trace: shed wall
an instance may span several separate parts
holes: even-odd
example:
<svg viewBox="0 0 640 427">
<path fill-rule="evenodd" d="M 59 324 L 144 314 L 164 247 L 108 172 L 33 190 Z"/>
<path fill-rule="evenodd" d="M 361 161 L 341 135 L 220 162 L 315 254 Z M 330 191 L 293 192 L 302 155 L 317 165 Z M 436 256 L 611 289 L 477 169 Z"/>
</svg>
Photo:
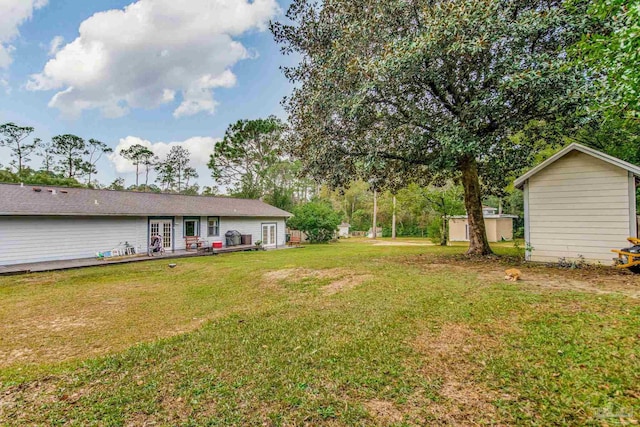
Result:
<svg viewBox="0 0 640 427">
<path fill-rule="evenodd" d="M 501 241 L 502 239 L 507 240 L 513 240 L 513 219 L 509 218 L 500 218 L 496 220 L 496 241 Z"/>
<path fill-rule="evenodd" d="M 466 227 L 468 223 L 468 219 L 455 218 L 449 219 L 449 240 L 453 242 L 458 241 L 468 241 L 466 234 Z"/>
<path fill-rule="evenodd" d="M 9 216 L 0 218 L 0 265 L 5 265 L 44 261 L 75 259 L 95 257 L 96 252 L 110 250 L 116 248 L 122 248 L 125 242 L 146 251 L 147 245 L 147 217 L 60 217 L 54 216 L 32 217 Z"/>
<path fill-rule="evenodd" d="M 561 258 L 575 259 L 582 255 L 587 262 L 610 264 L 613 256 L 609 249 L 623 247 L 630 232 L 630 181 L 627 171 L 586 154 L 574 151 L 561 158 L 531 177 L 528 183 L 528 210 L 529 244 L 533 248 L 530 257 L 531 261 L 554 262 Z"/>
<path fill-rule="evenodd" d="M 501 241 L 504 236 L 505 240 L 513 240 L 513 218 L 484 218 L 484 219 L 488 242 L 496 242 Z M 468 223 L 468 219 L 464 218 L 453 218 L 449 220 L 449 240 L 453 242 L 458 241 L 468 241 L 466 234 L 466 227 Z"/>
<path fill-rule="evenodd" d="M 489 242 L 496 242 L 497 240 L 497 220 L 493 218 L 486 218 L 484 219 L 486 234 L 487 234 L 487 238 Z"/>
</svg>

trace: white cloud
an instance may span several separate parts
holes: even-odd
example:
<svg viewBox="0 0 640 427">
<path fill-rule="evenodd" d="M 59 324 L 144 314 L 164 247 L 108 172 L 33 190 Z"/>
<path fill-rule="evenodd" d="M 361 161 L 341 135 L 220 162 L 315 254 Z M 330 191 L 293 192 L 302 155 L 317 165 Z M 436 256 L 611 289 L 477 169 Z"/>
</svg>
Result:
<svg viewBox="0 0 640 427">
<path fill-rule="evenodd" d="M 42 8 L 47 4 L 47 0 L 0 0 L 0 69 L 9 67 L 12 62 L 11 53 L 16 49 L 10 44 L 19 34 L 19 26 L 32 17 L 34 10 Z"/>
<path fill-rule="evenodd" d="M 154 108 L 181 97 L 181 102 L 174 112 L 175 117 L 189 116 L 201 112 L 214 113 L 218 104 L 212 95 L 215 88 L 228 88 L 236 85 L 236 77 L 230 70 L 239 60 L 254 57 L 245 47 L 233 38 L 252 30 L 265 30 L 268 21 L 280 11 L 276 0 L 139 0 L 122 10 L 111 10 L 94 14 L 80 25 L 78 38 L 61 48 L 39 74 L 32 75 L 26 87 L 31 90 L 58 90 L 48 105 L 68 116 L 78 116 L 83 110 L 100 109 L 105 116 L 114 117 L 126 114 L 130 108 Z"/>
<path fill-rule="evenodd" d="M 10 95 L 12 89 L 8 81 L 8 80 L 5 79 L 0 77 L 0 88 L 2 88 L 6 95 Z"/>
<path fill-rule="evenodd" d="M 117 173 L 123 174 L 128 173 L 135 173 L 135 166 L 129 161 L 119 154 L 121 150 L 126 149 L 133 145 L 138 144 L 142 145 L 148 148 L 161 159 L 164 159 L 172 147 L 177 146 L 181 146 L 190 151 L 190 165 L 197 170 L 201 178 L 206 179 L 210 174 L 207 165 L 210 156 L 213 152 L 216 142 L 220 141 L 220 138 L 204 137 L 193 137 L 183 141 L 169 142 L 153 142 L 134 136 L 128 136 L 125 138 L 121 138 L 113 152 L 107 156 L 114 166 Z M 144 171 L 140 170 L 141 174 Z"/>
<path fill-rule="evenodd" d="M 49 46 L 49 50 L 48 52 L 49 56 L 54 56 L 60 49 L 64 41 L 64 37 L 60 36 L 55 36 L 51 41 Z"/>
</svg>

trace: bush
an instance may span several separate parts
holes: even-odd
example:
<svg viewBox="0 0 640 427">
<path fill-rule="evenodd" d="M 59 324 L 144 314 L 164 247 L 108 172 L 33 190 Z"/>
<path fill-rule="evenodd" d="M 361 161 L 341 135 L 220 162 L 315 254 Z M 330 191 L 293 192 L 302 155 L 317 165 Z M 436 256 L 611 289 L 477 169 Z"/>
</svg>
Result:
<svg viewBox="0 0 640 427">
<path fill-rule="evenodd" d="M 294 216 L 288 220 L 288 226 L 293 229 L 300 230 L 304 232 L 311 243 L 325 243 L 332 239 L 342 219 L 341 214 L 333 210 L 330 204 L 322 201 L 313 201 L 305 204 L 300 205 L 293 209 Z"/>
</svg>

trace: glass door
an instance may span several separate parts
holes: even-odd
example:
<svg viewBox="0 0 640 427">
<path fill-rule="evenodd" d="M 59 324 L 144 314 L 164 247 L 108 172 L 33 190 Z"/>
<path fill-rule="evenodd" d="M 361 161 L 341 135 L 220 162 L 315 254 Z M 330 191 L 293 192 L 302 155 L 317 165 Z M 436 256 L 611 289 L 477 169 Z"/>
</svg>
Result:
<svg viewBox="0 0 640 427">
<path fill-rule="evenodd" d="M 276 246 L 277 241 L 276 240 L 276 224 L 262 224 L 262 242 L 263 246 Z"/>
<path fill-rule="evenodd" d="M 150 220 L 150 236 L 159 235 L 163 238 L 163 247 L 166 249 L 172 249 L 172 220 Z"/>
</svg>

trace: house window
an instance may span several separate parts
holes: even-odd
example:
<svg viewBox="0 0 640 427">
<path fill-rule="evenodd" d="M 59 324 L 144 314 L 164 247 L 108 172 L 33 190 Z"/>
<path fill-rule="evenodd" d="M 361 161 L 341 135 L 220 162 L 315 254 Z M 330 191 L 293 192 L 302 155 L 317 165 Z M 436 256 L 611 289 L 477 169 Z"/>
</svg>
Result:
<svg viewBox="0 0 640 427">
<path fill-rule="evenodd" d="M 198 219 L 185 219 L 184 224 L 184 236 L 199 236 L 199 223 Z"/>
<path fill-rule="evenodd" d="M 219 217 L 209 217 L 208 220 L 208 235 L 209 237 L 214 236 L 219 236 Z"/>
</svg>

